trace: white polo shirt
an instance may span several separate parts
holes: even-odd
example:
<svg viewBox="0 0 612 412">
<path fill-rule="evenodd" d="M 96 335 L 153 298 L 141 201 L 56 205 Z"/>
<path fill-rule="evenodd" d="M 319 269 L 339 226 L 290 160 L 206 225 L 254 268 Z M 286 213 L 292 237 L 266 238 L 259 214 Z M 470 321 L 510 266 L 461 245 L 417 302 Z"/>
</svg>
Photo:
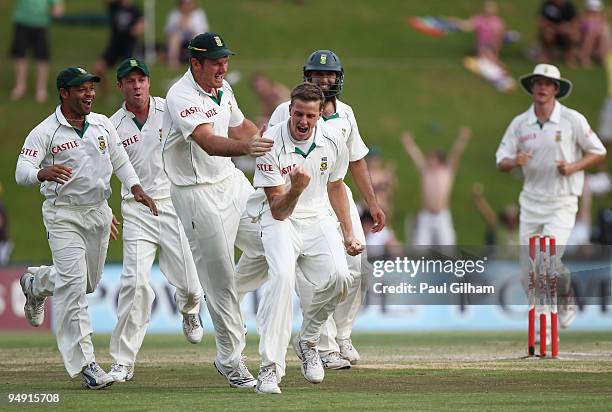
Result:
<svg viewBox="0 0 612 412">
<path fill-rule="evenodd" d="M 184 76 L 171 87 L 166 97 L 166 111 L 163 118 L 162 136 L 164 169 L 172 183 L 179 186 L 216 183 L 233 174 L 235 166 L 229 157 L 210 156 L 193 140 L 191 135 L 197 126 L 204 123 L 212 123 L 215 135 L 228 137 L 228 128 L 240 126 L 244 120 L 244 116 L 237 104 L 232 88 L 227 82 L 223 80 L 223 86 L 218 91 L 219 101 L 211 94 L 204 91 L 195 81 L 189 68 Z"/>
<path fill-rule="evenodd" d="M 78 206 L 95 205 L 109 198 L 111 194 L 110 180 L 113 170 L 124 186 L 131 187 L 140 183 L 138 178 L 111 122 L 106 116 L 91 112 L 86 118 L 82 137 L 67 121 L 58 105 L 56 111 L 34 128 L 27 137 L 18 159 L 16 171 L 16 180 L 18 184 L 27 185 L 41 184 L 41 194 L 56 205 L 71 205 Z M 53 165 L 63 165 L 72 168 L 72 176 L 64 185 L 47 181 L 41 183 L 36 177 L 40 169 Z"/>
<path fill-rule="evenodd" d="M 335 129 L 342 137 L 348 149 L 349 155 L 349 162 L 357 161 L 365 157 L 369 151 L 360 134 L 352 108 L 339 100 L 336 100 L 336 112 L 327 118 L 322 116 L 319 122 L 323 124 L 327 127 Z M 289 109 L 290 101 L 286 101 L 277 107 L 271 116 L 267 126 L 271 127 L 290 118 Z"/>
<path fill-rule="evenodd" d="M 154 199 L 161 199 L 170 197 L 170 183 L 163 169 L 161 142 L 163 116 L 165 109 L 165 99 L 158 97 L 150 97 L 149 111 L 146 121 L 143 125 L 139 124 L 134 114 L 126 109 L 124 101 L 121 108 L 109 118 L 115 127 L 120 139 L 139 178 L 144 191 Z M 122 186 L 122 199 L 131 199 L 133 196 L 127 186 Z"/>
<path fill-rule="evenodd" d="M 508 127 L 496 153 L 496 161 L 498 165 L 505 157 L 514 159 L 519 151 L 527 152 L 533 156 L 522 168 L 524 176 L 524 184 L 523 191 L 528 194 L 541 197 L 578 196 L 582 194 L 584 179 L 584 171 L 575 172 L 569 176 L 562 176 L 557 169 L 557 161 L 563 160 L 569 163 L 575 162 L 583 157 L 584 153 L 605 154 L 606 150 L 598 137 L 589 125 L 585 117 L 576 111 L 567 107 L 556 101 L 555 106 L 549 120 L 541 126 L 538 120 L 533 105 L 525 112 L 515 117 Z"/>
<path fill-rule="evenodd" d="M 302 166 L 311 179 L 308 185 L 302 193 L 291 216 L 298 218 L 315 217 L 329 212 L 327 196 L 327 183 L 343 179 L 346 173 L 348 165 L 348 152 L 339 135 L 333 131 L 324 129 L 317 124 L 314 132 L 314 138 L 308 150 L 301 150 L 295 145 L 290 136 L 288 121 L 284 121 L 266 131 L 263 136 L 274 141 L 272 150 L 263 156 L 256 158 L 256 167 L 253 185 L 258 189 L 249 200 L 249 215 L 255 217 L 270 209 L 263 188 L 285 185 L 290 186 L 289 172 L 297 166 Z M 253 204 L 259 201 L 259 205 Z"/>
</svg>

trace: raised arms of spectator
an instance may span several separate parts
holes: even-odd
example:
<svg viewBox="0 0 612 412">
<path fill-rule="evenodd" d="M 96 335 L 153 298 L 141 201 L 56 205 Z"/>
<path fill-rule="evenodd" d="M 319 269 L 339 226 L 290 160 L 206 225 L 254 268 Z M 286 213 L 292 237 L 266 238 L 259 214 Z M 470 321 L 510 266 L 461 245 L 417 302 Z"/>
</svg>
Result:
<svg viewBox="0 0 612 412">
<path fill-rule="evenodd" d="M 402 135 L 402 141 L 407 154 L 411 157 L 417 168 L 421 172 L 425 167 L 426 162 L 424 156 L 422 152 L 415 142 L 411 133 L 406 131 Z"/>
<path fill-rule="evenodd" d="M 484 196 L 484 192 L 482 184 L 478 183 L 474 183 L 472 187 L 472 194 L 473 200 L 477 209 L 489 227 L 493 227 L 497 226 L 498 222 L 497 216 L 490 206 L 486 200 Z"/>
<path fill-rule="evenodd" d="M 460 162 L 461 157 L 469 140 L 471 136 L 471 129 L 467 127 L 463 126 L 459 130 L 457 137 L 454 143 L 449 156 L 449 166 L 453 172 L 456 172 Z"/>
</svg>

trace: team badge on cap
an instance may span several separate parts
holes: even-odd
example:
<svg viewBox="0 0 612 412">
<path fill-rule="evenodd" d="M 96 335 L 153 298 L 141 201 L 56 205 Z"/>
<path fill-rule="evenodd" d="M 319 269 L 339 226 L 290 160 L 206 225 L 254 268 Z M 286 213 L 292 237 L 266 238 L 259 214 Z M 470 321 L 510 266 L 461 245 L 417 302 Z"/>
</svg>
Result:
<svg viewBox="0 0 612 412">
<path fill-rule="evenodd" d="M 218 47 L 222 47 L 223 45 L 222 41 L 219 36 L 215 36 L 213 37 L 215 42 Z"/>
</svg>

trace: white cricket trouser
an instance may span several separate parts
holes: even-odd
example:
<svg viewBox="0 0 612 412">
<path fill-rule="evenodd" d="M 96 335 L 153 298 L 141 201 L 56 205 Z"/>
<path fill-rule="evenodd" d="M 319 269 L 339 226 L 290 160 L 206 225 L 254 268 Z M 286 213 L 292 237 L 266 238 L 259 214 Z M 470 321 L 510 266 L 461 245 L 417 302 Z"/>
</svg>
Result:
<svg viewBox="0 0 612 412">
<path fill-rule="evenodd" d="M 275 220 L 268 211 L 261 219 L 262 236 L 266 259 L 269 266 L 269 277 L 262 294 L 257 313 L 257 327 L 260 338 L 259 350 L 262 366 L 276 365 L 278 381 L 285 375 L 285 358 L 292 331 L 292 295 L 295 288 L 297 265 L 303 274 L 304 282 L 308 282 L 310 287 L 306 288 L 306 294 L 300 296 L 303 318 L 302 326 L 299 334 L 300 339 L 318 344 L 321 327 L 325 323 L 341 300 L 345 298 L 351 280 L 346 261 L 342 239 L 339 233 L 336 220 L 331 216 L 320 216 L 303 219 L 289 218 L 283 221 Z"/>
<path fill-rule="evenodd" d="M 456 245 L 456 237 L 451 214 L 449 210 L 445 209 L 437 213 L 432 213 L 426 210 L 421 210 L 417 216 L 415 231 L 413 237 L 413 245 L 422 246 L 438 245 L 442 246 L 447 245 Z"/>
<path fill-rule="evenodd" d="M 542 198 L 522 192 L 519 197 L 520 213 L 519 240 L 523 248 L 521 255 L 521 263 L 522 273 L 526 275 L 529 269 L 529 257 L 528 252 L 529 238 L 534 235 L 547 235 L 556 237 L 556 255 L 561 266 L 557 268 L 561 278 L 559 284 L 559 294 L 567 293 L 569 286 L 569 270 L 562 265 L 560 260 L 563 256 L 568 239 L 575 224 L 576 214 L 578 210 L 578 196 L 560 196 L 552 198 Z"/>
<path fill-rule="evenodd" d="M 86 365 L 95 361 L 94 350 L 91 339 L 92 329 L 88 309 L 86 294 L 95 291 L 102 274 L 109 240 L 112 212 L 106 201 L 94 206 L 55 206 L 49 201 L 45 201 L 42 208 L 44 223 L 48 233 L 48 240 L 53 259 L 53 266 L 30 267 L 27 271 L 34 275 L 33 294 L 39 296 L 53 296 L 53 318 L 58 346 L 67 371 L 71 377 L 76 377 Z"/>
<path fill-rule="evenodd" d="M 218 183 L 189 186 L 171 186 L 171 196 L 176 212 L 182 223 L 189 242 L 200 281 L 205 293 L 207 305 L 216 332 L 217 360 L 224 368 L 232 370 L 238 366 L 245 343 L 243 321 L 235 286 L 234 271 L 234 244 L 243 251 L 244 264 L 265 268 L 265 260 L 259 225 L 252 222 L 245 212 L 247 199 L 254 189 L 241 171 L 237 170 L 233 175 Z M 261 261 L 255 264 L 250 260 Z"/>
<path fill-rule="evenodd" d="M 323 326 L 321 330 L 321 334 L 318 348 L 320 352 L 329 352 L 333 351 L 338 352 L 339 348 L 336 339 L 346 339 L 351 337 L 352 328 L 364 300 L 367 289 L 367 279 L 362 277 L 362 259 L 366 259 L 365 248 L 362 254 L 355 256 L 351 256 L 345 253 L 352 282 L 348 290 L 347 297 L 338 304 L 333 314 Z M 350 210 L 350 214 L 354 236 L 360 241 L 362 245 L 366 246 L 365 235 L 361 223 L 359 213 L 350 189 L 345 183 L 345 188 L 349 200 Z M 305 293 L 303 289 L 310 286 L 309 282 L 304 282 L 300 271 L 298 271 L 297 283 L 299 295 Z"/>
<path fill-rule="evenodd" d="M 117 364 L 133 365 L 144 339 L 150 320 L 152 304 L 156 296 L 148 281 L 158 246 L 160 250 L 159 257 L 160 269 L 170 284 L 176 288 L 176 301 L 179 311 L 184 314 L 198 314 L 203 294 L 187 238 L 176 214 L 170 198 L 155 199 L 159 216 L 153 216 L 148 208 L 132 199 L 122 201 L 123 231 L 123 268 L 117 310 L 117 323 L 111 336 L 110 345 L 110 354 Z"/>
</svg>

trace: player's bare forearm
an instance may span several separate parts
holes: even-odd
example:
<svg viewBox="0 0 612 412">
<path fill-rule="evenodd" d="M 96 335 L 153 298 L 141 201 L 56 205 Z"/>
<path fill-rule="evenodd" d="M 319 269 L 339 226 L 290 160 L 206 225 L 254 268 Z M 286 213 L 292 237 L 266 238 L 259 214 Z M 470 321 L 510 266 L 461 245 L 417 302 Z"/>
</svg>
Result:
<svg viewBox="0 0 612 412">
<path fill-rule="evenodd" d="M 454 144 L 451 150 L 449 157 L 449 164 L 452 170 L 456 171 L 459 165 L 462 156 L 464 152 L 468 142 L 471 136 L 471 129 L 464 126 L 460 128 L 460 129 Z"/>
<path fill-rule="evenodd" d="M 339 222 L 344 239 L 353 238 L 353 230 L 350 215 L 348 197 L 342 179 L 333 182 L 329 182 L 327 185 L 328 198 Z"/>
<path fill-rule="evenodd" d="M 406 131 L 402 135 L 402 141 L 406 152 L 411 158 L 419 170 L 423 170 L 425 166 L 425 157 L 416 143 L 411 133 Z"/>
<path fill-rule="evenodd" d="M 358 189 L 365 201 L 374 220 L 374 224 L 372 228 L 372 232 L 377 232 L 383 229 L 386 223 L 386 217 L 382 209 L 378 203 L 371 181 L 370 174 L 367 166 L 367 162 L 363 158 L 353 162 L 349 162 L 349 169 Z"/>
<path fill-rule="evenodd" d="M 606 159 L 606 154 L 601 155 L 597 154 L 587 153 L 578 161 L 573 163 L 574 167 L 575 167 L 576 171 L 584 170 L 596 165 Z"/>
<path fill-rule="evenodd" d="M 246 139 L 251 139 L 255 136 L 259 134 L 259 130 L 255 124 L 250 120 L 245 118 L 239 126 L 235 127 L 230 127 L 228 130 L 228 134 L 230 138 L 239 140 Z"/>
<path fill-rule="evenodd" d="M 273 144 L 272 140 L 259 137 L 258 134 L 249 139 L 229 139 L 222 136 L 218 136 L 213 133 L 213 128 L 211 124 L 200 124 L 192 133 L 193 140 L 205 151 L 212 156 L 228 157 L 245 155 L 260 156 L 271 150 Z"/>
<path fill-rule="evenodd" d="M 284 220 L 293 213 L 301 192 L 292 187 L 288 189 L 283 186 L 276 186 L 274 187 L 268 187 L 264 188 L 273 218 L 277 220 Z"/>
</svg>

